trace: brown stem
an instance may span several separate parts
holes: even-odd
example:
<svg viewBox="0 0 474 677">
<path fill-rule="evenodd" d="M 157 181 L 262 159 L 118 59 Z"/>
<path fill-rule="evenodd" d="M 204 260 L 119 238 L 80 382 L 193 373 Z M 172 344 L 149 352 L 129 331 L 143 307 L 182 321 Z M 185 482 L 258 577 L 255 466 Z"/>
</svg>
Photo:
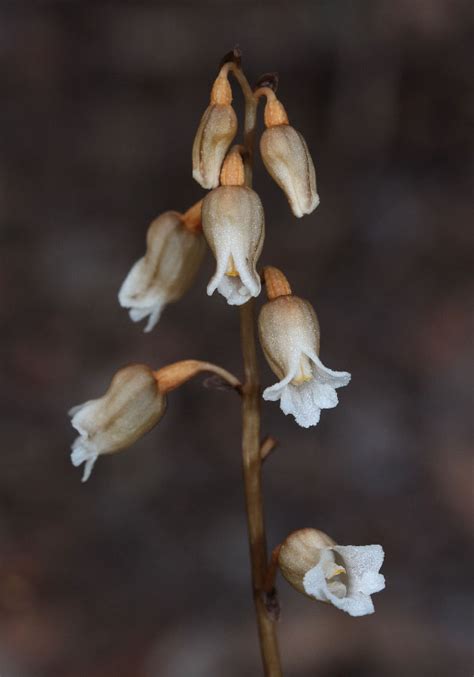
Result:
<svg viewBox="0 0 474 677">
<path fill-rule="evenodd" d="M 262 463 L 260 449 L 260 389 L 255 336 L 254 299 L 240 307 L 241 341 L 245 377 L 242 389 L 242 449 L 244 482 L 249 538 L 253 593 L 265 677 L 281 677 L 282 675 L 276 632 L 275 615 L 270 614 L 265 603 L 266 598 L 264 589 L 267 570 L 267 548 L 263 509 L 262 482 Z M 245 124 L 244 133 L 246 186 L 252 186 L 252 164 L 257 106 L 257 100 L 254 96 L 246 78 L 238 66 L 233 65 L 232 70 L 242 88 L 245 98 Z"/>
<path fill-rule="evenodd" d="M 278 445 L 278 440 L 271 436 L 267 436 L 261 441 L 260 454 L 262 462 L 266 460 L 266 459 Z"/>
</svg>

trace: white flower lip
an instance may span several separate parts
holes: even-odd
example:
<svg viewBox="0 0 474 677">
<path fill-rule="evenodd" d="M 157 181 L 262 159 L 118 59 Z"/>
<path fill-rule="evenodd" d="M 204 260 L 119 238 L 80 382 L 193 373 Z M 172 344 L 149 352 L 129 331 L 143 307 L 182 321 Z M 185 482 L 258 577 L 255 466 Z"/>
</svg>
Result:
<svg viewBox="0 0 474 677">
<path fill-rule="evenodd" d="M 242 305 L 252 297 L 258 296 L 261 290 L 261 281 L 256 269 L 256 264 L 262 249 L 264 234 L 264 220 L 263 209 L 258 195 L 251 189 L 241 186 L 222 186 L 210 192 L 204 200 L 202 214 L 204 234 L 216 258 L 216 270 L 207 287 L 207 294 L 212 295 L 216 289 L 226 298 L 229 305 Z M 233 273 L 229 275 L 229 269 L 233 269 Z"/>
<path fill-rule="evenodd" d="M 317 564 L 304 575 L 303 584 L 305 592 L 319 601 L 328 602 L 352 616 L 363 616 L 374 612 L 374 606 L 370 595 L 385 589 L 385 578 L 379 572 L 384 559 L 384 551 L 380 545 L 357 546 L 335 546 L 321 550 L 321 555 Z M 339 556 L 336 561 L 335 553 Z"/>
<path fill-rule="evenodd" d="M 305 355 L 313 362 L 312 378 L 300 384 L 291 383 L 297 376 L 299 368 L 299 360 L 294 360 L 288 374 L 279 382 L 265 389 L 263 393 L 263 398 L 268 401 L 275 401 L 280 400 L 280 406 L 285 415 L 292 414 L 299 425 L 306 428 L 317 425 L 320 419 L 321 410 L 337 406 L 338 402 L 336 388 L 347 386 L 352 376 L 346 372 L 336 372 L 324 366 L 316 354 L 309 351 L 305 353 L 301 351 L 300 358 Z"/>
<path fill-rule="evenodd" d="M 181 217 L 177 212 L 170 211 L 164 213 L 152 222 L 147 232 L 147 250 L 145 256 L 137 261 L 132 267 L 121 287 L 118 296 L 120 305 L 128 309 L 131 320 L 137 322 L 149 317 L 144 331 L 149 332 L 155 327 L 166 304 L 180 299 L 191 285 L 198 270 L 205 252 L 205 242 L 201 233 L 191 233 L 184 227 Z"/>
</svg>

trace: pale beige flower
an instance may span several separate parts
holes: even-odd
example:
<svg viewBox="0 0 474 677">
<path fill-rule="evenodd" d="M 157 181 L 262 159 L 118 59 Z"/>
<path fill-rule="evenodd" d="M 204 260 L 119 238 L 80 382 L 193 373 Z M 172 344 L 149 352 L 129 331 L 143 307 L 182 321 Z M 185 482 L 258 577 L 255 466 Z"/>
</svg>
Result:
<svg viewBox="0 0 474 677">
<path fill-rule="evenodd" d="M 310 303 L 289 293 L 273 299 L 262 306 L 259 316 L 259 332 L 261 345 L 270 367 L 280 380 L 263 391 L 263 399 L 273 401 L 280 400 L 280 407 L 285 414 L 292 414 L 299 425 L 303 427 L 309 427 L 318 424 L 322 409 L 335 407 L 339 401 L 335 390 L 350 383 L 350 374 L 346 372 L 336 372 L 324 366 L 319 357 L 320 337 L 319 321 Z"/>
<path fill-rule="evenodd" d="M 72 418 L 72 426 L 80 433 L 72 445 L 71 460 L 74 466 L 85 464 L 82 482 L 87 480 L 99 455 L 112 453 L 129 447 L 153 427 L 164 414 L 166 407 L 166 398 L 159 390 L 157 381 L 151 369 L 145 365 L 135 364 L 121 369 L 115 374 L 105 395 L 98 399 L 91 400 L 72 408 L 69 413 Z"/>
<path fill-rule="evenodd" d="M 208 243 L 216 259 L 216 270 L 207 287 L 207 294 L 211 296 L 216 289 L 225 297 L 230 305 L 241 305 L 260 293 L 261 284 L 256 265 L 263 246 L 264 236 L 264 212 L 259 196 L 249 187 L 234 185 L 224 185 L 213 190 L 204 199 L 202 211 L 203 230 Z"/>
<path fill-rule="evenodd" d="M 122 285 L 118 296 L 120 304 L 129 310 L 130 317 L 135 323 L 147 317 L 149 317 L 144 332 L 150 332 L 158 321 L 165 306 L 169 303 L 179 300 L 192 284 L 203 259 L 206 249 L 204 237 L 200 231 L 187 229 L 182 215 L 174 211 L 169 211 L 162 214 L 152 222 L 147 233 L 147 248 L 145 256 L 134 264 Z"/>
<path fill-rule="evenodd" d="M 353 616 L 361 616 L 373 613 L 375 609 L 370 595 L 385 589 L 385 577 L 379 573 L 384 557 L 383 548 L 379 545 L 357 546 L 340 546 L 323 532 L 315 529 L 302 529 L 291 534 L 281 546 L 278 557 L 278 563 L 283 575 L 293 587 L 304 594 L 317 600 L 329 603 Z"/>
</svg>

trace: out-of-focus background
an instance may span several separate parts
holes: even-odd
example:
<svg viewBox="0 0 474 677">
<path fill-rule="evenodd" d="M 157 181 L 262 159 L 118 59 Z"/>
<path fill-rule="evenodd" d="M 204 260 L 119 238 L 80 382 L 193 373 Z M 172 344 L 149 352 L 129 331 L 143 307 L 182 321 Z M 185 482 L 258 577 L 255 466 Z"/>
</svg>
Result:
<svg viewBox="0 0 474 677">
<path fill-rule="evenodd" d="M 2 238 L 0 284 L 2 418 L 0 472 L 0 672 L 3 677 L 238 677 L 261 674 L 251 597 L 239 449 L 239 404 L 233 393 L 204 389 L 199 379 L 171 395 L 167 415 L 156 429 L 128 451 L 100 460 L 86 485 L 68 459 L 74 434 L 65 414 L 70 406 L 103 394 L 116 368 L 135 360 L 158 366 L 185 357 L 212 359 L 241 374 L 237 312 L 219 297 L 207 298 L 205 288 L 214 266 L 209 254 L 195 285 L 181 302 L 168 308 L 154 333 L 144 334 L 118 305 L 116 292 L 133 262 L 143 254 L 146 225 L 166 208 L 184 210 L 204 193 L 191 177 L 190 147 L 222 55 L 239 43 L 250 80 L 275 69 L 280 73 L 279 93 L 294 126 L 304 134 L 316 163 L 321 205 L 312 215 L 298 221 L 257 157 L 255 184 L 266 209 L 267 236 L 261 262 L 283 267 L 296 293 L 315 304 L 322 330 L 322 360 L 331 368 L 351 371 L 353 381 L 316 429 L 302 430 L 273 403 L 264 406 L 263 431 L 278 437 L 281 445 L 265 466 L 265 494 L 270 546 L 274 546 L 292 530 L 305 526 L 321 527 L 342 544 L 383 543 L 387 589 L 375 597 L 376 615 L 358 619 L 300 596 L 280 579 L 282 614 L 279 630 L 285 677 L 463 677 L 472 674 L 469 545 L 473 532 L 469 336 L 469 308 L 472 238 L 469 210 L 469 171 L 472 161 L 468 106 L 472 2 L 456 0 L 315 0 L 286 2 L 3 2 L 0 8 L 0 213 Z M 262 357 L 262 384 L 275 382 Z"/>
</svg>

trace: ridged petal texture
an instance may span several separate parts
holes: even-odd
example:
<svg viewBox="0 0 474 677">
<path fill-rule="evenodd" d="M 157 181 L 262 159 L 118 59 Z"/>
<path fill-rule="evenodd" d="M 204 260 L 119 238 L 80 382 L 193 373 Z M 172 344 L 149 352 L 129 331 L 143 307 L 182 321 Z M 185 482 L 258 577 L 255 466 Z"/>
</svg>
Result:
<svg viewBox="0 0 474 677">
<path fill-rule="evenodd" d="M 216 259 L 216 270 L 207 287 L 207 294 L 211 296 L 216 289 L 225 297 L 230 305 L 240 305 L 248 301 L 250 297 L 256 297 L 260 293 L 261 285 L 260 278 L 256 270 L 256 265 L 263 246 L 264 236 L 264 213 L 260 198 L 252 189 L 242 186 L 221 186 L 210 192 L 204 200 L 202 210 L 203 230 L 208 243 Z M 226 274 L 233 270 L 231 275 Z"/>
<path fill-rule="evenodd" d="M 319 205 L 319 197 L 317 193 L 315 168 L 305 141 L 302 135 L 291 126 L 285 124 L 267 128 L 260 139 L 260 148 L 263 161 L 269 173 L 284 192 L 295 216 L 300 217 L 313 211 Z"/>
<path fill-rule="evenodd" d="M 158 390 L 157 383 L 150 368 L 145 365 L 135 364 L 119 370 L 115 375 L 105 395 L 101 398 L 88 401 L 71 409 L 69 414 L 72 418 L 72 426 L 80 433 L 72 445 L 71 461 L 75 467 L 85 464 L 82 482 L 87 480 L 99 455 L 116 452 L 131 445 L 153 427 L 164 413 L 166 406 L 166 398 Z"/>
<path fill-rule="evenodd" d="M 149 317 L 144 332 L 150 332 L 157 323 L 166 304 L 180 299 L 191 285 L 201 264 L 206 248 L 202 233 L 189 231 L 185 227 L 179 213 L 169 210 L 153 221 L 147 232 L 147 248 L 145 256 L 136 262 L 123 283 L 118 296 L 120 304 L 129 310 L 130 318 L 135 322 Z"/>
<path fill-rule="evenodd" d="M 192 153 L 193 177 L 204 189 L 211 189 L 218 186 L 221 167 L 226 154 L 236 134 L 238 126 L 237 117 L 235 112 L 231 105 L 219 104 L 212 104 L 206 110 L 202 118 L 194 140 Z"/>
</svg>

